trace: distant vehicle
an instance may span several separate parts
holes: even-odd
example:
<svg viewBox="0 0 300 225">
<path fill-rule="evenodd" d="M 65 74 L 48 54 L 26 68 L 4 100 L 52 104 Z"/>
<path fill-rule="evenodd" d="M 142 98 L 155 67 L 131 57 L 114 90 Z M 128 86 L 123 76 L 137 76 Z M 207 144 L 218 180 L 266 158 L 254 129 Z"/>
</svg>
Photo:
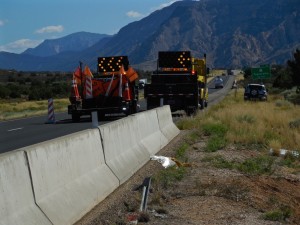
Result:
<svg viewBox="0 0 300 225">
<path fill-rule="evenodd" d="M 218 76 L 219 77 L 216 77 L 214 82 L 215 86 L 216 89 L 221 88 L 225 87 L 224 86 L 224 83 L 222 78 Z"/>
<path fill-rule="evenodd" d="M 266 85 L 260 84 L 248 84 L 245 89 L 244 96 L 244 100 L 257 100 L 266 101 L 267 99 L 267 94 L 268 96 L 267 90 L 265 86 Z"/>
</svg>

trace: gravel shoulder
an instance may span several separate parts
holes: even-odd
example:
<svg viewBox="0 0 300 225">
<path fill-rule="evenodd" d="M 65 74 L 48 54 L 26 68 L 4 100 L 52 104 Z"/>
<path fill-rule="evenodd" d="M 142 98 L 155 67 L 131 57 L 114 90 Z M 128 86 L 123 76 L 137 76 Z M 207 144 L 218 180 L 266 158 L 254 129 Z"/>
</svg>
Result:
<svg viewBox="0 0 300 225">
<path fill-rule="evenodd" d="M 182 180 L 174 183 L 171 187 L 165 188 L 160 187 L 153 184 L 149 193 L 148 208 L 146 215 L 147 221 L 147 225 L 210 224 L 258 224 L 262 225 L 285 224 L 300 224 L 300 179 L 299 175 L 291 175 L 286 171 L 280 170 L 270 176 L 248 176 L 233 170 L 221 169 L 213 167 L 207 162 L 203 162 L 203 158 L 208 156 L 220 155 L 228 160 L 232 159 L 241 160 L 256 156 L 260 152 L 244 149 L 238 149 L 232 146 L 214 153 L 208 153 L 203 150 L 206 144 L 205 136 L 189 147 L 186 153 L 189 162 L 193 163 L 193 167 L 187 167 L 187 172 Z M 142 190 L 136 190 L 146 177 L 151 177 L 165 169 L 156 161 L 149 161 L 148 163 L 109 196 L 78 222 L 74 225 L 100 225 L 123 224 L 134 224 L 128 222 L 130 216 L 139 214 L 139 209 L 142 196 Z M 170 156 L 174 156 L 174 150 L 179 148 L 185 141 L 191 131 L 181 131 L 181 133 L 156 155 Z M 272 221 L 263 219 L 263 213 L 289 206 L 293 215 L 284 221 Z M 140 214 L 142 219 L 144 215 Z"/>
</svg>

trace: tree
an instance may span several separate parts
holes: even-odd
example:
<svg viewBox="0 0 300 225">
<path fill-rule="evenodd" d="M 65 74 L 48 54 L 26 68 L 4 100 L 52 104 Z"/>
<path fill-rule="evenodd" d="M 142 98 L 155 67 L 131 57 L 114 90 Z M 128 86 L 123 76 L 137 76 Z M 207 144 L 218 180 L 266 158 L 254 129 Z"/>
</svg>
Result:
<svg viewBox="0 0 300 225">
<path fill-rule="evenodd" d="M 285 88 L 289 89 L 293 87 L 294 85 L 292 77 L 290 68 L 281 66 L 282 65 L 273 65 L 272 68 L 272 75 L 274 78 L 273 83 L 273 87 L 281 88 Z"/>
<path fill-rule="evenodd" d="M 9 96 L 10 92 L 9 88 L 6 87 L 0 84 L 0 98 L 3 99 L 7 98 Z"/>
<path fill-rule="evenodd" d="M 287 64 L 290 69 L 292 73 L 291 74 L 293 81 L 296 86 L 300 87 L 300 50 L 298 49 L 296 49 L 296 52 L 294 54 L 294 60 L 288 60 Z"/>
</svg>

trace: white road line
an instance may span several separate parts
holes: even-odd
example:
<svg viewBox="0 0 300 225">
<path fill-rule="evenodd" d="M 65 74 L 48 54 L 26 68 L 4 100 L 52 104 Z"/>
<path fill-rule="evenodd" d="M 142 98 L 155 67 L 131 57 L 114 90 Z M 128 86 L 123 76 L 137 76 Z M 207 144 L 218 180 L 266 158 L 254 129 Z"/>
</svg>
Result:
<svg viewBox="0 0 300 225">
<path fill-rule="evenodd" d="M 8 130 L 8 132 L 19 130 L 23 129 L 23 127 L 19 127 L 21 128 L 16 128 Z"/>
</svg>

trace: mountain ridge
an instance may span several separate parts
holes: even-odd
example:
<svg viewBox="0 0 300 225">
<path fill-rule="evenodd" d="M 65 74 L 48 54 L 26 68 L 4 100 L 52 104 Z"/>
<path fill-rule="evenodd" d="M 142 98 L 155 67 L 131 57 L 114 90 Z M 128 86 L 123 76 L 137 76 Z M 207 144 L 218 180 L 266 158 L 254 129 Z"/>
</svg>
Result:
<svg viewBox="0 0 300 225">
<path fill-rule="evenodd" d="M 22 54 L 26 54 L 43 57 L 55 55 L 64 52 L 72 51 L 77 52 L 81 51 L 93 45 L 98 42 L 102 39 L 111 36 L 106 34 L 100 34 L 87 32 L 81 31 L 83 32 L 78 32 L 65 36 L 61 38 L 53 39 L 47 39 L 45 40 L 35 48 L 30 48 L 21 53 Z"/>
<path fill-rule="evenodd" d="M 131 64 L 138 69 L 151 70 L 156 69 L 156 60 L 158 51 L 175 50 L 190 50 L 195 57 L 201 57 L 206 54 L 209 67 L 235 67 L 254 66 L 269 63 L 284 64 L 286 60 L 291 58 L 294 51 L 300 47 L 300 2 L 296 0 L 246 0 L 242 1 L 236 0 L 204 0 L 200 1 L 180 1 L 152 13 L 148 16 L 138 21 L 133 22 L 120 29 L 118 33 L 112 36 L 104 36 L 97 42 L 77 52 L 66 51 L 39 58 L 26 54 L 27 58 L 23 58 L 18 55 L 9 55 L 10 60 L 5 59 L 9 56 L 0 52 L 0 68 L 9 67 L 19 70 L 39 70 L 72 71 L 80 60 L 96 71 L 97 58 L 103 56 L 128 55 Z M 6 63 L 2 63 L 2 59 L 4 59 Z"/>
</svg>

